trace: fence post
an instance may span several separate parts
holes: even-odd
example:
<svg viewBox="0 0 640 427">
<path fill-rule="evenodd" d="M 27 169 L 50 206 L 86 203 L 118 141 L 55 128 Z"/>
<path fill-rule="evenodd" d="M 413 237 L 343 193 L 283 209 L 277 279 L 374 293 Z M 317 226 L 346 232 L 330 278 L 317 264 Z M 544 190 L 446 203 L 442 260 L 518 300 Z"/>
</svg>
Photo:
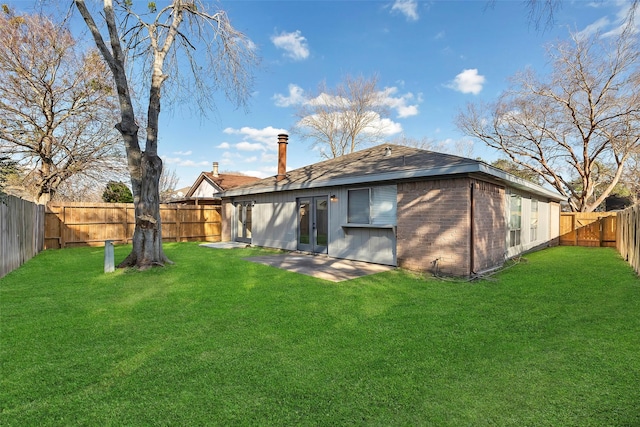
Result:
<svg viewBox="0 0 640 427">
<path fill-rule="evenodd" d="M 60 245 L 61 249 L 64 249 L 66 245 L 64 229 L 63 225 L 66 224 L 66 206 L 62 206 L 62 216 L 60 228 Z"/>
<path fill-rule="evenodd" d="M 115 271 L 114 258 L 114 248 L 112 240 L 106 240 L 104 250 L 104 273 L 109 273 Z"/>
<path fill-rule="evenodd" d="M 176 242 L 180 242 L 182 239 L 182 224 L 181 217 L 182 213 L 180 205 L 175 205 L 174 209 L 175 209 L 176 226 L 175 224 L 176 231 Z"/>
</svg>

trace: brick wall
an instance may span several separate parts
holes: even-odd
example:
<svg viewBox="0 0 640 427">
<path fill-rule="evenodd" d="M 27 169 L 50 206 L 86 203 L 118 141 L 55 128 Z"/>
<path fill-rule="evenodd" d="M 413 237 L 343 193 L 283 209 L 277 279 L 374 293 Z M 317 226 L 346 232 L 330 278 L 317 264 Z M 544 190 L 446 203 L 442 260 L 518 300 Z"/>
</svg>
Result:
<svg viewBox="0 0 640 427">
<path fill-rule="evenodd" d="M 504 259 L 506 241 L 505 188 L 494 184 L 467 178 L 448 179 L 405 183 L 398 184 L 397 231 L 397 260 L 400 267 L 412 270 L 460 276 L 464 276 L 501 265 Z M 471 183 L 474 191 L 474 224 L 473 265 L 470 251 Z"/>
<path fill-rule="evenodd" d="M 469 234 L 470 230 L 470 180 L 465 178 L 402 183 L 398 184 L 397 227 L 397 261 L 399 266 L 412 270 L 434 272 L 450 275 L 466 276 L 470 274 Z"/>
<path fill-rule="evenodd" d="M 507 232 L 505 188 L 497 185 L 482 181 L 473 180 L 474 190 L 474 261 L 473 269 L 477 272 L 503 264 L 506 248 L 506 236 Z"/>
</svg>

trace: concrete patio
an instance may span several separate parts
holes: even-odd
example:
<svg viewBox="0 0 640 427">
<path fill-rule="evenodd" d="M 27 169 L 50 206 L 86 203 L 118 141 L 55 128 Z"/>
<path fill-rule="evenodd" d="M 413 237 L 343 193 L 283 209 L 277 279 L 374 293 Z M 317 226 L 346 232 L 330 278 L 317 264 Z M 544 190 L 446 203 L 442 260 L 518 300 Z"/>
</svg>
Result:
<svg viewBox="0 0 640 427">
<path fill-rule="evenodd" d="M 245 260 L 270 266 L 334 282 L 340 282 L 391 270 L 396 268 L 392 266 L 375 264 L 358 261 L 331 258 L 325 255 L 314 254 L 298 252 L 292 252 L 283 254 L 260 256 L 245 258 Z M 244 248 L 248 246 L 247 244 L 234 242 L 219 242 L 203 244 L 201 246 L 210 248 L 223 249 Z"/>
</svg>

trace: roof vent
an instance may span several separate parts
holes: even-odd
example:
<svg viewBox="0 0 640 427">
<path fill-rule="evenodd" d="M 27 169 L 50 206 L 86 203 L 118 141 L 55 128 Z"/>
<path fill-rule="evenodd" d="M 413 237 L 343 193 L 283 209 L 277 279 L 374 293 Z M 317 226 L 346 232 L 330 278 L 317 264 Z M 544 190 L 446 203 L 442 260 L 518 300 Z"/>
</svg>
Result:
<svg viewBox="0 0 640 427">
<path fill-rule="evenodd" d="M 387 146 L 385 149 L 385 151 L 384 156 L 387 157 L 391 156 L 391 151 L 392 153 L 391 147 Z"/>
</svg>

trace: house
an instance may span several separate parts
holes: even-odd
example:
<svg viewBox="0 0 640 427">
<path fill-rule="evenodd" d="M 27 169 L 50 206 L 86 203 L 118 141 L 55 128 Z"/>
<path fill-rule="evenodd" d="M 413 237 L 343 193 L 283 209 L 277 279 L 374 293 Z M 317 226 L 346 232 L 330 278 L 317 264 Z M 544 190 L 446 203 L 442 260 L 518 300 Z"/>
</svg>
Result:
<svg viewBox="0 0 640 427">
<path fill-rule="evenodd" d="M 235 240 L 259 246 L 324 254 L 333 257 L 397 266 L 413 270 L 460 276 L 467 276 L 500 266 L 505 260 L 533 248 L 557 243 L 559 232 L 560 195 L 477 160 L 396 145 L 384 144 L 286 172 L 286 151 L 288 135 L 278 135 L 279 151 L 277 175 L 226 191 L 222 195 L 223 241 Z"/>
<path fill-rule="evenodd" d="M 192 205 L 205 205 L 220 204 L 221 199 L 220 194 L 224 191 L 243 185 L 258 181 L 260 178 L 237 174 L 219 173 L 219 167 L 218 162 L 213 162 L 212 172 L 202 172 L 191 187 L 185 192 L 183 196 L 172 200 L 171 203 L 178 203 Z"/>
</svg>

